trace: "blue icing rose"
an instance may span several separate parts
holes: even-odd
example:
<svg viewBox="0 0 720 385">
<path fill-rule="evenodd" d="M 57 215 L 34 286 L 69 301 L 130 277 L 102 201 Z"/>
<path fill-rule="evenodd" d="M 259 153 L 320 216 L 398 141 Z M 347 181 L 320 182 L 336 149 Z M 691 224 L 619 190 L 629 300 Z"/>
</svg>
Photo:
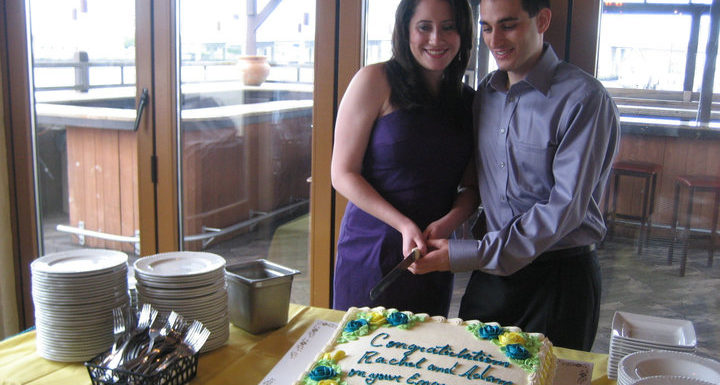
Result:
<svg viewBox="0 0 720 385">
<path fill-rule="evenodd" d="M 318 365 L 308 375 L 311 379 L 315 381 L 319 381 L 333 378 L 338 375 L 335 370 L 331 367 L 322 365 Z"/>
<path fill-rule="evenodd" d="M 510 344 L 505 346 L 507 356 L 513 359 L 519 360 L 523 360 L 529 358 L 531 354 L 523 345 L 519 344 Z"/>
<path fill-rule="evenodd" d="M 387 316 L 387 320 L 389 324 L 393 326 L 404 325 L 408 323 L 409 322 L 409 318 L 405 313 L 399 312 L 393 312 Z"/>
<path fill-rule="evenodd" d="M 487 339 L 495 339 L 500 335 L 504 333 L 504 329 L 502 327 L 495 325 L 485 325 L 479 329 L 478 333 L 482 338 Z"/>
<path fill-rule="evenodd" d="M 345 327 L 343 331 L 351 333 L 356 331 L 362 327 L 369 324 L 368 323 L 365 319 L 356 319 L 358 320 L 353 320 L 348 322 Z"/>
</svg>

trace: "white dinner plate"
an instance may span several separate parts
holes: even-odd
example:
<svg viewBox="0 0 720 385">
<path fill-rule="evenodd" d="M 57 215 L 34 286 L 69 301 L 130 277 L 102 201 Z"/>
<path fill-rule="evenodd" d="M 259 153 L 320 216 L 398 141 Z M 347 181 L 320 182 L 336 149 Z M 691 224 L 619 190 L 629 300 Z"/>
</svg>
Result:
<svg viewBox="0 0 720 385">
<path fill-rule="evenodd" d="M 169 277 L 192 276 L 204 274 L 225 268 L 225 259 L 218 255 L 205 252 L 193 252 L 185 251 L 183 252 L 171 252 L 158 254 L 138 259 L 134 264 L 134 269 L 142 275 Z"/>
<path fill-rule="evenodd" d="M 119 251 L 99 249 L 80 249 L 49 254 L 34 260 L 31 264 L 31 269 L 33 273 L 45 273 L 53 275 L 73 276 L 78 277 L 95 275 L 121 267 L 127 264 L 128 259 L 127 254 Z"/>
<path fill-rule="evenodd" d="M 688 353 L 670 351 L 654 350 L 656 351 L 639 352 L 631 354 L 625 357 L 620 361 L 618 377 L 624 376 L 632 381 L 636 381 L 646 377 L 659 376 L 681 376 L 699 379 L 714 384 L 720 384 L 720 362 Z"/>
<path fill-rule="evenodd" d="M 614 343 L 617 347 L 628 350 L 640 351 L 643 350 L 668 350 L 689 352 L 691 353 L 696 351 L 696 346 L 691 346 L 669 345 L 648 343 L 644 343 L 626 340 L 619 337 L 615 339 Z"/>
<path fill-rule="evenodd" d="M 197 275 L 189 276 L 168 276 L 164 277 L 160 276 L 153 276 L 144 274 L 138 271 L 135 271 L 135 277 L 137 282 L 140 282 L 146 286 L 160 288 L 180 288 L 202 286 L 216 281 L 225 279 L 224 273 L 224 269 L 217 270 Z"/>
<path fill-rule="evenodd" d="M 227 299 L 227 295 L 211 300 L 205 300 L 201 301 L 187 302 L 180 304 L 169 304 L 160 300 L 143 297 L 141 297 L 140 303 L 150 303 L 160 311 L 167 312 L 174 310 L 178 312 L 182 311 L 184 312 L 201 313 L 206 312 L 210 313 L 223 311 L 227 311 L 228 306 Z"/>
<path fill-rule="evenodd" d="M 33 273 L 31 281 L 33 286 L 43 287 L 51 289 L 76 290 L 82 289 L 89 290 L 103 286 L 107 286 L 109 282 L 116 283 L 116 282 L 125 281 L 127 286 L 127 269 L 122 269 L 114 272 L 88 277 L 68 277 L 58 278 L 48 277 Z"/>
<path fill-rule="evenodd" d="M 218 291 L 224 291 L 226 286 L 224 281 L 219 281 L 209 285 L 200 287 L 179 289 L 160 289 L 149 287 L 142 285 L 137 285 L 136 290 L 144 296 L 148 297 L 174 299 L 184 299 L 201 297 L 211 295 Z"/>
<path fill-rule="evenodd" d="M 650 343 L 659 347 L 665 346 L 670 347 L 684 347 L 688 348 L 697 346 L 697 340 L 692 322 L 685 320 L 664 318 L 617 311 L 614 315 L 612 323 L 612 333 L 631 341 Z"/>
</svg>

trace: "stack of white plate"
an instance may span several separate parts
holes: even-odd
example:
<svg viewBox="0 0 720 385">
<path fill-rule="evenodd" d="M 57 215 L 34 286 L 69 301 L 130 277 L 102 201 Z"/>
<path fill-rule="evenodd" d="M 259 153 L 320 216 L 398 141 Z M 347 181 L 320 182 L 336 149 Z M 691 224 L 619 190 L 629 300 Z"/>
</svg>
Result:
<svg viewBox="0 0 720 385">
<path fill-rule="evenodd" d="M 220 255 L 204 252 L 167 252 L 138 259 L 134 264 L 138 303 L 149 304 L 164 314 L 174 310 L 186 319 L 199 320 L 211 333 L 209 338 L 202 348 L 201 352 L 210 351 L 223 345 L 229 337 L 229 326 L 228 303 L 224 269 L 226 261 Z"/>
<path fill-rule="evenodd" d="M 642 351 L 661 350 L 676 351 L 686 353 L 692 353 L 696 351 L 697 340 L 692 322 L 687 320 L 663 318 L 617 311 L 613 316 L 610 344 L 608 368 L 608 377 L 615 379 L 618 375 L 618 365 L 621 359 L 629 354 Z"/>
<path fill-rule="evenodd" d="M 127 279 L 127 254 L 118 251 L 91 249 L 78 250 L 49 254 L 31 262 L 32 293 L 35 310 L 35 321 L 37 336 L 37 350 L 39 355 L 50 360 L 66 362 L 85 361 L 108 349 L 114 343 L 112 308 L 129 306 Z"/>
<path fill-rule="evenodd" d="M 670 384 L 675 385 L 683 384 L 694 385 L 705 385 L 720 384 L 720 362 L 693 354 L 674 351 L 656 350 L 632 353 L 623 358 L 619 363 L 617 385 L 631 385 L 638 384 L 647 385 L 651 384 L 658 385 Z"/>
</svg>

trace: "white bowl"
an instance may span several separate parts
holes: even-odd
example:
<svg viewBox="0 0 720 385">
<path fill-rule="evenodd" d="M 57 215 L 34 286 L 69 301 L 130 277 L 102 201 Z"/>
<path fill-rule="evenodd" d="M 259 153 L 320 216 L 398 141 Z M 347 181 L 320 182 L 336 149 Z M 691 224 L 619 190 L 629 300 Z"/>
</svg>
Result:
<svg viewBox="0 0 720 385">
<path fill-rule="evenodd" d="M 700 380 L 695 378 L 691 378 L 682 376 L 652 376 L 650 377 L 646 377 L 637 381 L 632 383 L 632 385 L 713 385 L 712 383 Z"/>
<path fill-rule="evenodd" d="M 637 352 L 626 356 L 620 361 L 618 371 L 633 382 L 647 377 L 662 376 L 677 376 L 686 377 L 708 382 L 712 384 L 720 384 L 720 362 L 688 353 L 672 351 L 657 350 L 655 351 Z"/>
</svg>

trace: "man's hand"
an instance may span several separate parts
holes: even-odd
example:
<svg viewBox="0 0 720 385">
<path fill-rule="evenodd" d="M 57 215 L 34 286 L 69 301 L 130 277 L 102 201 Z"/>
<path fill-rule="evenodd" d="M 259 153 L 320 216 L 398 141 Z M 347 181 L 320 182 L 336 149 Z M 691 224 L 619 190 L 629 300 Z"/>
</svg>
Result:
<svg viewBox="0 0 720 385">
<path fill-rule="evenodd" d="M 407 269 L 414 274 L 424 274 L 435 271 L 450 271 L 450 266 L 448 250 L 448 239 L 431 239 L 427 241 L 427 245 L 431 251 L 415 262 Z"/>
</svg>

